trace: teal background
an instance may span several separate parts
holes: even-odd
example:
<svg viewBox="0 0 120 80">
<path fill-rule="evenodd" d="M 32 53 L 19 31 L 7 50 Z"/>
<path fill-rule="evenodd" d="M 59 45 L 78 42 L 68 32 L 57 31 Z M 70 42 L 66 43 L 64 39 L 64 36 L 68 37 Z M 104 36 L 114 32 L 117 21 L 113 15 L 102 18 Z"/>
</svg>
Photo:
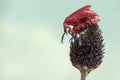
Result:
<svg viewBox="0 0 120 80">
<path fill-rule="evenodd" d="M 0 0 L 0 80 L 80 80 L 80 72 L 75 68 L 71 65 L 71 63 L 69 59 L 69 44 L 68 39 L 69 41 L 70 36 L 65 36 L 64 40 L 64 44 L 60 44 L 61 37 L 63 33 L 63 22 L 66 17 L 73 12 L 83 6 L 90 4 L 92 5 L 92 10 L 96 11 L 100 16 L 99 17 L 101 20 L 99 24 L 99 25 L 103 32 L 105 47 L 105 56 L 103 60 L 103 63 L 97 69 L 93 71 L 88 75 L 87 80 L 120 80 L 120 72 L 119 74 L 120 68 L 120 46 L 119 48 L 120 42 L 120 1 L 118 0 Z"/>
</svg>

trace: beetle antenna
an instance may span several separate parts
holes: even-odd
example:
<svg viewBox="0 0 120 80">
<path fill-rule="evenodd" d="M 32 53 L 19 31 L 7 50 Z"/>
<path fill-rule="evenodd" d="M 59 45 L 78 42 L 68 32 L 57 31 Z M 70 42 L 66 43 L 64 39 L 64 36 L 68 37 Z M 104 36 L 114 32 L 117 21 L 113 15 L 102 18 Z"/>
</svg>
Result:
<svg viewBox="0 0 120 80">
<path fill-rule="evenodd" d="M 65 30 L 61 38 L 61 43 L 63 43 L 64 35 L 66 34 Z"/>
</svg>

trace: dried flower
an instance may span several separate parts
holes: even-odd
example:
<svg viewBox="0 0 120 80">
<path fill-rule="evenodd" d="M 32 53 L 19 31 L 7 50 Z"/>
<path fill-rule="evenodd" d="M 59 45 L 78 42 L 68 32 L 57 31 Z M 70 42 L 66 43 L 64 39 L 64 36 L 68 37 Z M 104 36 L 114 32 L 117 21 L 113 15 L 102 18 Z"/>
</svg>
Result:
<svg viewBox="0 0 120 80">
<path fill-rule="evenodd" d="M 99 29 L 98 25 L 94 25 L 89 28 L 83 33 L 81 33 L 79 39 L 77 39 L 73 41 L 71 41 L 70 48 L 70 59 L 72 63 L 73 66 L 80 70 L 82 75 L 81 77 L 84 78 L 82 77 L 86 78 L 84 77 L 90 72 L 95 69 L 101 64 L 104 52 L 103 46 L 104 48 L 103 39 L 103 38 L 101 34 L 101 30 Z M 80 46 L 79 42 L 80 40 L 81 44 Z M 85 80 L 86 79 L 81 79 L 81 80 Z"/>
</svg>

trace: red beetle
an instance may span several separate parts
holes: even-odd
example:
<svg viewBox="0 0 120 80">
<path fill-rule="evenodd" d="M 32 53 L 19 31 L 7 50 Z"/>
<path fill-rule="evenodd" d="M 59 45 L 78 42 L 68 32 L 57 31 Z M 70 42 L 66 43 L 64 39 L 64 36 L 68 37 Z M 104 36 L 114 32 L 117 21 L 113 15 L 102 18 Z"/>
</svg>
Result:
<svg viewBox="0 0 120 80">
<path fill-rule="evenodd" d="M 64 35 L 67 33 L 71 34 L 73 38 L 74 37 L 75 39 L 74 35 L 75 36 L 86 29 L 87 28 L 91 26 L 93 24 L 97 24 L 100 20 L 97 18 L 95 17 L 98 16 L 97 13 L 91 10 L 90 11 L 91 5 L 87 5 L 79 9 L 70 15 L 66 18 L 63 24 L 64 28 L 64 32 L 62 37 L 61 42 L 63 42 Z"/>
</svg>

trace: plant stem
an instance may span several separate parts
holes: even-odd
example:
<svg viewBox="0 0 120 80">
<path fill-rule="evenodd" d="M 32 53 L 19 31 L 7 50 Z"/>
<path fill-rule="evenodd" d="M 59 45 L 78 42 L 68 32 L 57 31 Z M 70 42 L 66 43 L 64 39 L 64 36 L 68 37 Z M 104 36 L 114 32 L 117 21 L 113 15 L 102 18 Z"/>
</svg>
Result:
<svg viewBox="0 0 120 80">
<path fill-rule="evenodd" d="M 81 80 L 86 80 L 87 75 L 87 71 L 80 71 L 81 73 Z"/>
</svg>

